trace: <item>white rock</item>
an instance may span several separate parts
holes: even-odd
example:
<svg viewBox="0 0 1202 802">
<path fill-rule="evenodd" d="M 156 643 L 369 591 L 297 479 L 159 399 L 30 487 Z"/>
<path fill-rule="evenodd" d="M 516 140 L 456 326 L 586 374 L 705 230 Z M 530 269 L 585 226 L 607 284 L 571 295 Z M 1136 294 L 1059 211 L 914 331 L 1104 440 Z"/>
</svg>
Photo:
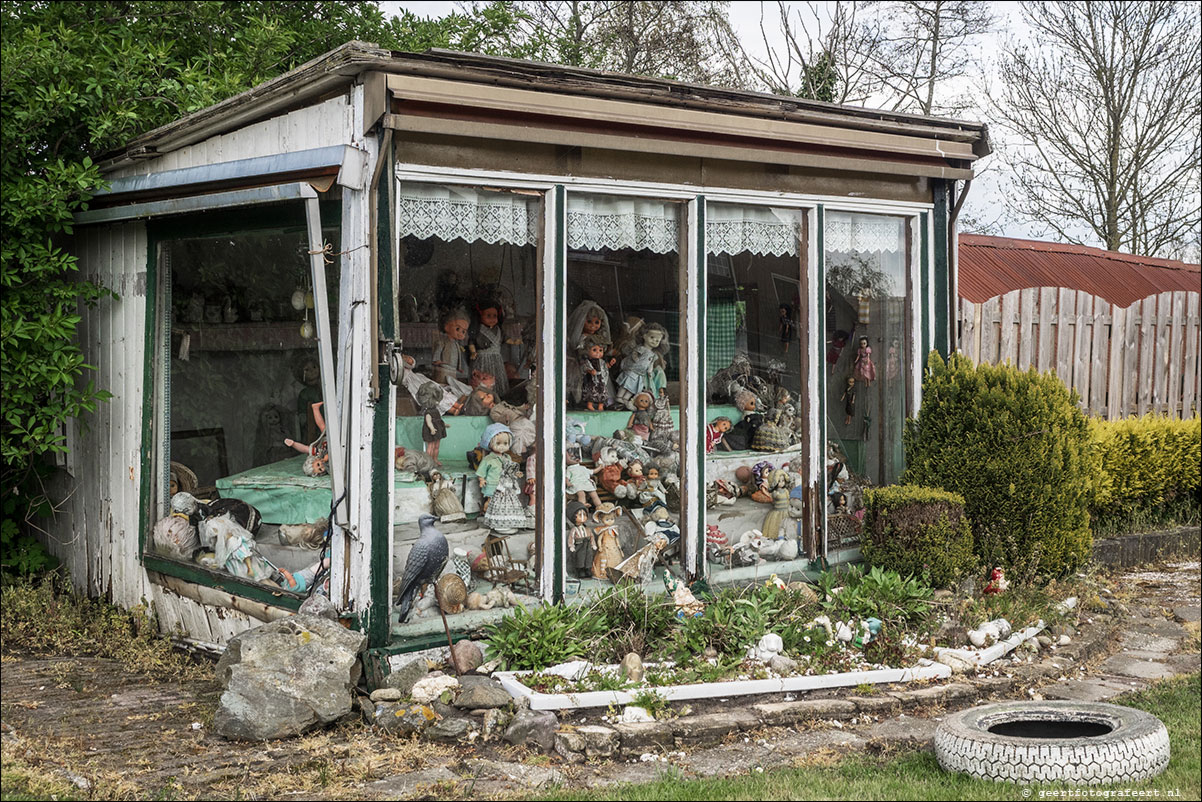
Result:
<svg viewBox="0 0 1202 802">
<path fill-rule="evenodd" d="M 976 629 L 968 632 L 968 639 L 972 645 L 979 648 L 985 646 L 987 642 L 987 636 L 983 629 Z"/>
<path fill-rule="evenodd" d="M 838 640 L 846 642 L 850 642 L 854 635 L 852 628 L 846 623 L 842 621 L 837 622 L 835 632 Z"/>
<path fill-rule="evenodd" d="M 460 685 L 458 678 L 446 675 L 428 677 L 418 681 L 413 687 L 410 694 L 414 701 L 423 704 L 428 704 L 441 696 L 445 691 L 458 689 Z"/>
<path fill-rule="evenodd" d="M 1062 646 L 1067 645 L 1071 642 L 1070 636 L 1066 635 L 1060 635 L 1058 641 L 1058 645 Z"/>
<path fill-rule="evenodd" d="M 936 661 L 945 665 L 951 668 L 954 674 L 962 674 L 975 669 L 977 665 L 975 657 L 972 653 L 963 650 L 945 649 L 941 649 L 936 657 Z"/>
<path fill-rule="evenodd" d="M 620 721 L 624 723 L 655 722 L 654 717 L 644 708 L 633 705 L 629 705 L 624 709 Z"/>
</svg>

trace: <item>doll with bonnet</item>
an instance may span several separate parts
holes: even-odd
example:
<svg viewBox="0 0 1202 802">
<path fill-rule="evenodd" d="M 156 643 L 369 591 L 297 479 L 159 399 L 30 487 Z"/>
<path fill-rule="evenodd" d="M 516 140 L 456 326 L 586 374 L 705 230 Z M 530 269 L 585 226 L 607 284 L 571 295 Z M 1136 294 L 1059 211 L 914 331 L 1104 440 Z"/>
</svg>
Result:
<svg viewBox="0 0 1202 802">
<path fill-rule="evenodd" d="M 593 300 L 585 300 L 580 303 L 569 316 L 567 323 L 567 347 L 565 373 L 568 384 L 567 393 L 573 404 L 580 404 L 583 379 L 583 373 L 580 365 L 586 347 L 585 340 L 590 339 L 604 345 L 607 349 L 613 343 L 608 316 L 602 307 Z M 604 357 L 607 369 L 616 361 L 608 355 Z"/>
</svg>

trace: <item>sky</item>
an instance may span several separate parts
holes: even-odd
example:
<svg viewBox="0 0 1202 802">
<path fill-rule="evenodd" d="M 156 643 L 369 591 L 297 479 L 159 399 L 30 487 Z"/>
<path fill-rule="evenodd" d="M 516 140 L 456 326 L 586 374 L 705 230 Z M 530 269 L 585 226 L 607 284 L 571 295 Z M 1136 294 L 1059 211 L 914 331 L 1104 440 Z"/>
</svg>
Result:
<svg viewBox="0 0 1202 802">
<path fill-rule="evenodd" d="M 976 163 L 977 177 L 973 180 L 961 217 L 989 226 L 988 232 L 1017 238 L 1050 239 L 1033 226 L 1003 212 L 1007 207 L 1005 180 L 995 154 Z M 998 22 L 995 32 L 978 39 L 979 72 L 952 89 L 957 93 L 964 93 L 975 106 L 960 116 L 969 120 L 990 123 L 984 87 L 996 83 L 997 59 L 1003 45 L 1010 37 L 1021 36 L 1026 30 L 1020 14 L 1020 3 L 991 3 Z M 765 10 L 765 20 L 770 22 L 776 18 L 775 4 L 748 0 L 733 0 L 730 5 L 731 24 L 751 56 L 764 55 L 767 46 L 760 29 L 761 5 Z M 396 14 L 402 8 L 425 17 L 440 17 L 459 9 L 459 3 L 445 0 L 388 0 L 381 3 L 385 11 Z M 990 136 L 995 145 L 1005 140 L 1005 133 L 996 125 L 990 125 Z M 772 25 L 766 25 L 772 45 L 778 45 L 784 38 Z M 803 13 L 809 13 L 807 2 L 789 2 Z M 1087 232 L 1079 231 L 1078 236 L 1088 236 Z M 828 4 L 819 2 L 820 9 Z"/>
</svg>

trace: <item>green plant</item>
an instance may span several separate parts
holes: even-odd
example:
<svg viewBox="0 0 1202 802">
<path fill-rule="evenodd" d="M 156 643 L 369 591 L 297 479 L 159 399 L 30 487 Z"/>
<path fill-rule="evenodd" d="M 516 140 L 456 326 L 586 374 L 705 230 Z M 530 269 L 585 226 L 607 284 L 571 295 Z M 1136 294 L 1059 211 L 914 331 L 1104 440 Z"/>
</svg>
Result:
<svg viewBox="0 0 1202 802">
<path fill-rule="evenodd" d="M 653 690 L 648 689 L 639 692 L 633 696 L 630 704 L 645 709 L 653 718 L 661 719 L 671 710 L 668 700 L 661 694 Z"/>
<path fill-rule="evenodd" d="M 876 664 L 897 668 L 913 665 L 918 655 L 918 651 L 916 647 L 907 643 L 901 632 L 885 624 L 881 629 L 871 640 L 864 644 L 862 651 L 865 659 Z"/>
<path fill-rule="evenodd" d="M 589 657 L 588 644 L 601 633 L 602 619 L 578 607 L 550 604 L 542 604 L 531 609 L 519 605 L 512 614 L 487 627 L 486 634 L 491 651 L 502 661 L 502 666 L 507 670 L 524 670 L 539 669 L 573 659 Z"/>
<path fill-rule="evenodd" d="M 618 662 L 628 653 L 647 655 L 652 645 L 660 640 L 676 626 L 675 606 L 670 599 L 660 594 L 650 594 L 635 586 L 617 586 L 597 595 L 592 600 L 588 614 L 598 619 L 598 635 L 587 651 L 595 661 Z"/>
<path fill-rule="evenodd" d="M 1087 561 L 1091 552 L 1088 508 L 1096 482 L 1086 419 L 1077 406 L 1077 399 L 1053 373 L 1022 372 L 1010 366 L 973 365 L 969 359 L 954 353 L 946 363 L 932 351 L 923 385 L 923 402 L 917 419 L 908 422 L 904 437 L 907 465 L 902 482 L 940 488 L 961 495 L 974 531 L 975 551 L 984 564 L 1005 566 L 1013 582 L 1042 574 L 1064 574 Z"/>
<path fill-rule="evenodd" d="M 899 485 L 866 490 L 864 497 L 866 510 L 865 535 L 861 542 L 862 555 L 870 565 L 892 570 L 904 575 L 922 576 L 928 583 L 938 587 L 946 587 L 976 568 L 971 526 L 964 512 L 964 499 L 959 495 L 936 489 L 907 485 Z"/>
<path fill-rule="evenodd" d="M 884 571 L 874 565 L 866 575 L 854 564 L 846 573 L 844 586 L 832 598 L 827 607 L 830 612 L 841 617 L 864 619 L 872 617 L 899 625 L 922 623 L 930 614 L 933 589 L 914 576 L 903 578 L 895 571 Z"/>
</svg>

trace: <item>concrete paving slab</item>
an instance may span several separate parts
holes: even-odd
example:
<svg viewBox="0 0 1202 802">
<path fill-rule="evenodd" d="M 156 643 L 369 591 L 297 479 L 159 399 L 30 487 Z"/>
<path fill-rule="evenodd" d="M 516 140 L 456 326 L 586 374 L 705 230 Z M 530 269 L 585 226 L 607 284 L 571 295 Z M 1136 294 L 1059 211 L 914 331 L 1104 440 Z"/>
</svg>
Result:
<svg viewBox="0 0 1202 802">
<path fill-rule="evenodd" d="M 1095 679 L 1088 679 L 1062 683 L 1043 689 L 1042 694 L 1045 699 L 1091 702 L 1104 701 L 1132 690 L 1131 686 L 1105 680 Z"/>
<path fill-rule="evenodd" d="M 901 745 L 917 745 L 923 747 L 933 746 L 935 731 L 939 723 L 938 719 L 925 719 L 906 716 L 901 718 L 889 719 L 876 724 L 864 731 L 864 737 L 871 742 L 882 742 Z"/>
<path fill-rule="evenodd" d="M 1125 651 L 1139 651 L 1167 655 L 1175 652 L 1180 643 L 1180 637 L 1167 637 L 1162 635 L 1143 632 L 1124 632 L 1120 637 L 1120 641 Z"/>
<path fill-rule="evenodd" d="M 1137 659 L 1123 654 L 1118 654 L 1108 659 L 1101 664 L 1100 668 L 1107 673 L 1142 679 L 1160 679 L 1174 676 L 1176 672 L 1170 667 L 1163 663 Z"/>
<path fill-rule="evenodd" d="M 1175 616 L 1183 621 L 1190 622 L 1199 622 L 1202 618 L 1202 605 L 1196 604 L 1191 605 L 1178 605 L 1173 608 L 1173 612 Z"/>
<path fill-rule="evenodd" d="M 1190 654 L 1184 654 L 1174 655 L 1168 658 L 1167 663 L 1171 667 L 1178 673 L 1183 674 L 1193 673 L 1202 670 L 1202 655 L 1195 653 Z"/>
</svg>

